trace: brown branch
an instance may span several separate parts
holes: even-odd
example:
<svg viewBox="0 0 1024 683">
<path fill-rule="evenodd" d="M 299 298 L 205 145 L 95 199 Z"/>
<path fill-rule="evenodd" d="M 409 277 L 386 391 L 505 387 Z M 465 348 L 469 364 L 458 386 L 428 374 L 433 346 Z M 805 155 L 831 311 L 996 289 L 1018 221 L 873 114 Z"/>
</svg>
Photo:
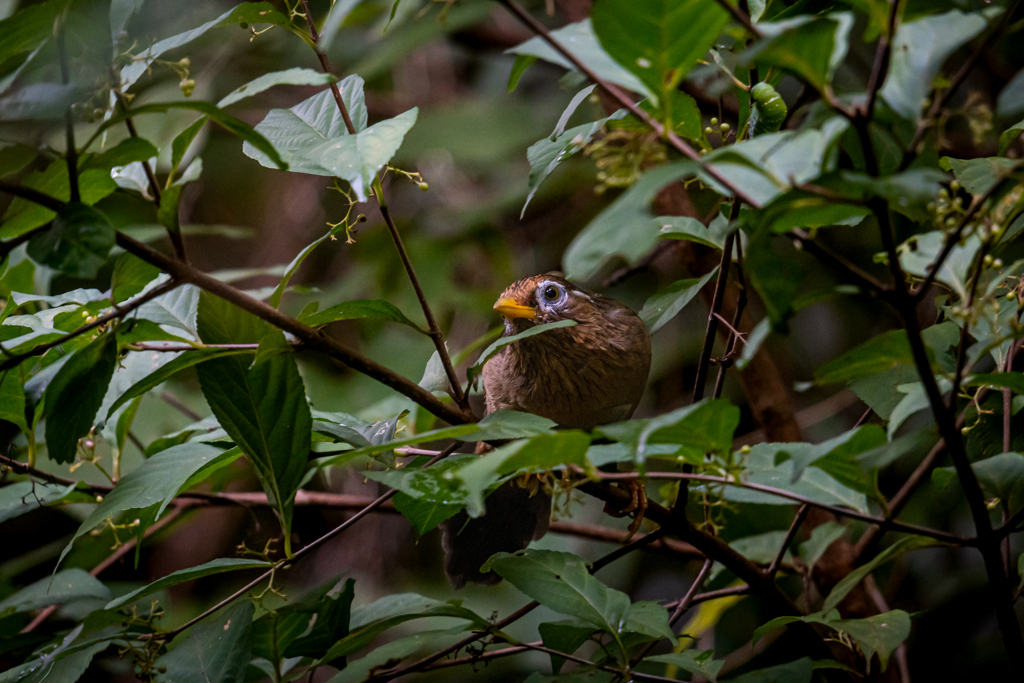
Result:
<svg viewBox="0 0 1024 683">
<path fill-rule="evenodd" d="M 714 562 L 710 559 L 706 559 L 690 587 L 682 599 L 677 602 L 669 618 L 669 627 L 674 627 L 677 622 L 690 607 L 698 591 L 706 579 Z M 637 663 L 649 654 L 662 640 L 658 639 L 647 644 L 631 659 L 631 667 L 635 667 Z"/>
<path fill-rule="evenodd" d="M 66 203 L 63 201 L 45 194 L 35 189 L 10 183 L 0 179 L 0 191 L 26 200 L 41 206 L 54 212 L 60 212 L 64 207 Z"/>
<path fill-rule="evenodd" d="M 80 193 L 78 173 L 77 152 L 74 133 L 74 118 L 72 106 L 68 105 L 65 111 L 65 126 L 66 160 L 70 193 L 70 202 L 80 202 Z M 70 83 L 69 62 L 66 48 L 65 35 L 65 27 L 66 13 L 58 17 L 55 26 L 56 42 L 62 82 L 65 86 Z"/>
<path fill-rule="evenodd" d="M 850 279 L 862 288 L 877 295 L 884 300 L 888 300 L 891 293 L 892 288 L 868 273 L 838 253 L 814 240 L 808 233 L 798 227 L 789 233 L 800 248 L 813 255 L 821 261 L 841 271 Z"/>
<path fill-rule="evenodd" d="M 168 273 L 176 280 L 192 284 L 221 298 L 292 334 L 309 348 L 322 352 L 352 368 L 392 388 L 411 399 L 435 415 L 453 424 L 462 424 L 476 421 L 475 417 L 444 403 L 432 394 L 410 380 L 348 348 L 319 330 L 310 327 L 286 315 L 264 302 L 251 297 L 239 290 L 210 276 L 179 260 L 162 254 L 122 233 L 117 233 L 117 242 L 122 248 Z"/>
<path fill-rule="evenodd" d="M 749 14 L 738 6 L 725 0 L 716 0 L 717 3 L 731 15 L 739 23 L 750 33 L 753 38 L 758 39 L 762 38 L 762 34 L 754 25 Z"/>
<path fill-rule="evenodd" d="M 29 358 L 42 355 L 51 349 L 61 345 L 74 338 L 105 325 L 113 320 L 121 318 L 151 300 L 179 286 L 181 283 L 172 278 L 170 281 L 158 286 L 124 306 L 114 306 L 112 311 L 83 326 L 52 341 L 41 344 L 21 354 L 9 355 L 0 365 L 0 373 L 17 366 Z M 0 343 L 0 353 L 7 354 Z"/>
<path fill-rule="evenodd" d="M 879 91 L 889 68 L 893 40 L 895 38 L 902 0 L 889 0 L 890 6 L 886 32 L 880 37 L 867 86 L 867 99 L 862 110 L 858 111 L 858 115 L 868 121 L 872 119 Z"/>
</svg>

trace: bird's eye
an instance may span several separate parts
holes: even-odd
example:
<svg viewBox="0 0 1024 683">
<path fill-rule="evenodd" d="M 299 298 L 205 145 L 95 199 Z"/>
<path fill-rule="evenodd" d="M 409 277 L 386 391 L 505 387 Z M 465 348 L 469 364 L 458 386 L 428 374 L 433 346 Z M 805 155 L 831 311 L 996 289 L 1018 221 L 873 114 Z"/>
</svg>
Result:
<svg viewBox="0 0 1024 683">
<path fill-rule="evenodd" d="M 549 284 L 543 291 L 543 295 L 546 301 L 554 301 L 559 298 L 560 294 L 559 290 L 555 287 Z"/>
</svg>

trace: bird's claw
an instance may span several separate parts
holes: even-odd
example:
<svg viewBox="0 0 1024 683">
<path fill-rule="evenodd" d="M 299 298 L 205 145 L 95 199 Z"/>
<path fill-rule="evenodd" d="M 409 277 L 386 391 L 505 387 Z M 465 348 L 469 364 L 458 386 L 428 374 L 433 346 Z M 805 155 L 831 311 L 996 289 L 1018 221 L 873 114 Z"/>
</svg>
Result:
<svg viewBox="0 0 1024 683">
<path fill-rule="evenodd" d="M 610 504 L 606 504 L 604 510 L 608 514 L 617 517 L 622 517 L 632 514 L 633 518 L 628 528 L 628 533 L 624 540 L 628 542 L 638 530 L 644 518 L 649 502 L 645 486 L 641 480 L 630 480 L 623 483 L 618 483 L 619 486 L 625 488 L 630 494 L 630 503 L 620 510 L 613 509 Z"/>
</svg>

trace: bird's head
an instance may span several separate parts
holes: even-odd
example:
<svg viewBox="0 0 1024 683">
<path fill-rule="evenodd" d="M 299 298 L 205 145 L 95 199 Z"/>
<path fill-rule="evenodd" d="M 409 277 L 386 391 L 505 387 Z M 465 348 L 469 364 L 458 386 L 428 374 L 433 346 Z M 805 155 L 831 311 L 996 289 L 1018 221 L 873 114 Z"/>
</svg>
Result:
<svg viewBox="0 0 1024 683">
<path fill-rule="evenodd" d="M 493 307 L 505 320 L 506 332 L 510 334 L 520 333 L 533 326 L 568 319 L 581 323 L 586 321 L 589 316 L 596 313 L 594 296 L 580 289 L 562 277 L 551 273 L 524 278 L 514 283 L 505 290 Z"/>
</svg>

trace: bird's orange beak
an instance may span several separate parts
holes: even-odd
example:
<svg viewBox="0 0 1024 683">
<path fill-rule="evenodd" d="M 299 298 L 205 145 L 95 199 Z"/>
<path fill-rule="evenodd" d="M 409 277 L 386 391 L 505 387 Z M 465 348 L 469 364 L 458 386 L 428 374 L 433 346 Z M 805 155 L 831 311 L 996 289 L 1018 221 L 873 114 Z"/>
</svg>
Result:
<svg viewBox="0 0 1024 683">
<path fill-rule="evenodd" d="M 520 318 L 534 319 L 536 316 L 536 309 L 532 307 L 520 305 L 510 298 L 502 298 L 497 301 L 493 307 L 500 315 L 509 320 Z"/>
</svg>

